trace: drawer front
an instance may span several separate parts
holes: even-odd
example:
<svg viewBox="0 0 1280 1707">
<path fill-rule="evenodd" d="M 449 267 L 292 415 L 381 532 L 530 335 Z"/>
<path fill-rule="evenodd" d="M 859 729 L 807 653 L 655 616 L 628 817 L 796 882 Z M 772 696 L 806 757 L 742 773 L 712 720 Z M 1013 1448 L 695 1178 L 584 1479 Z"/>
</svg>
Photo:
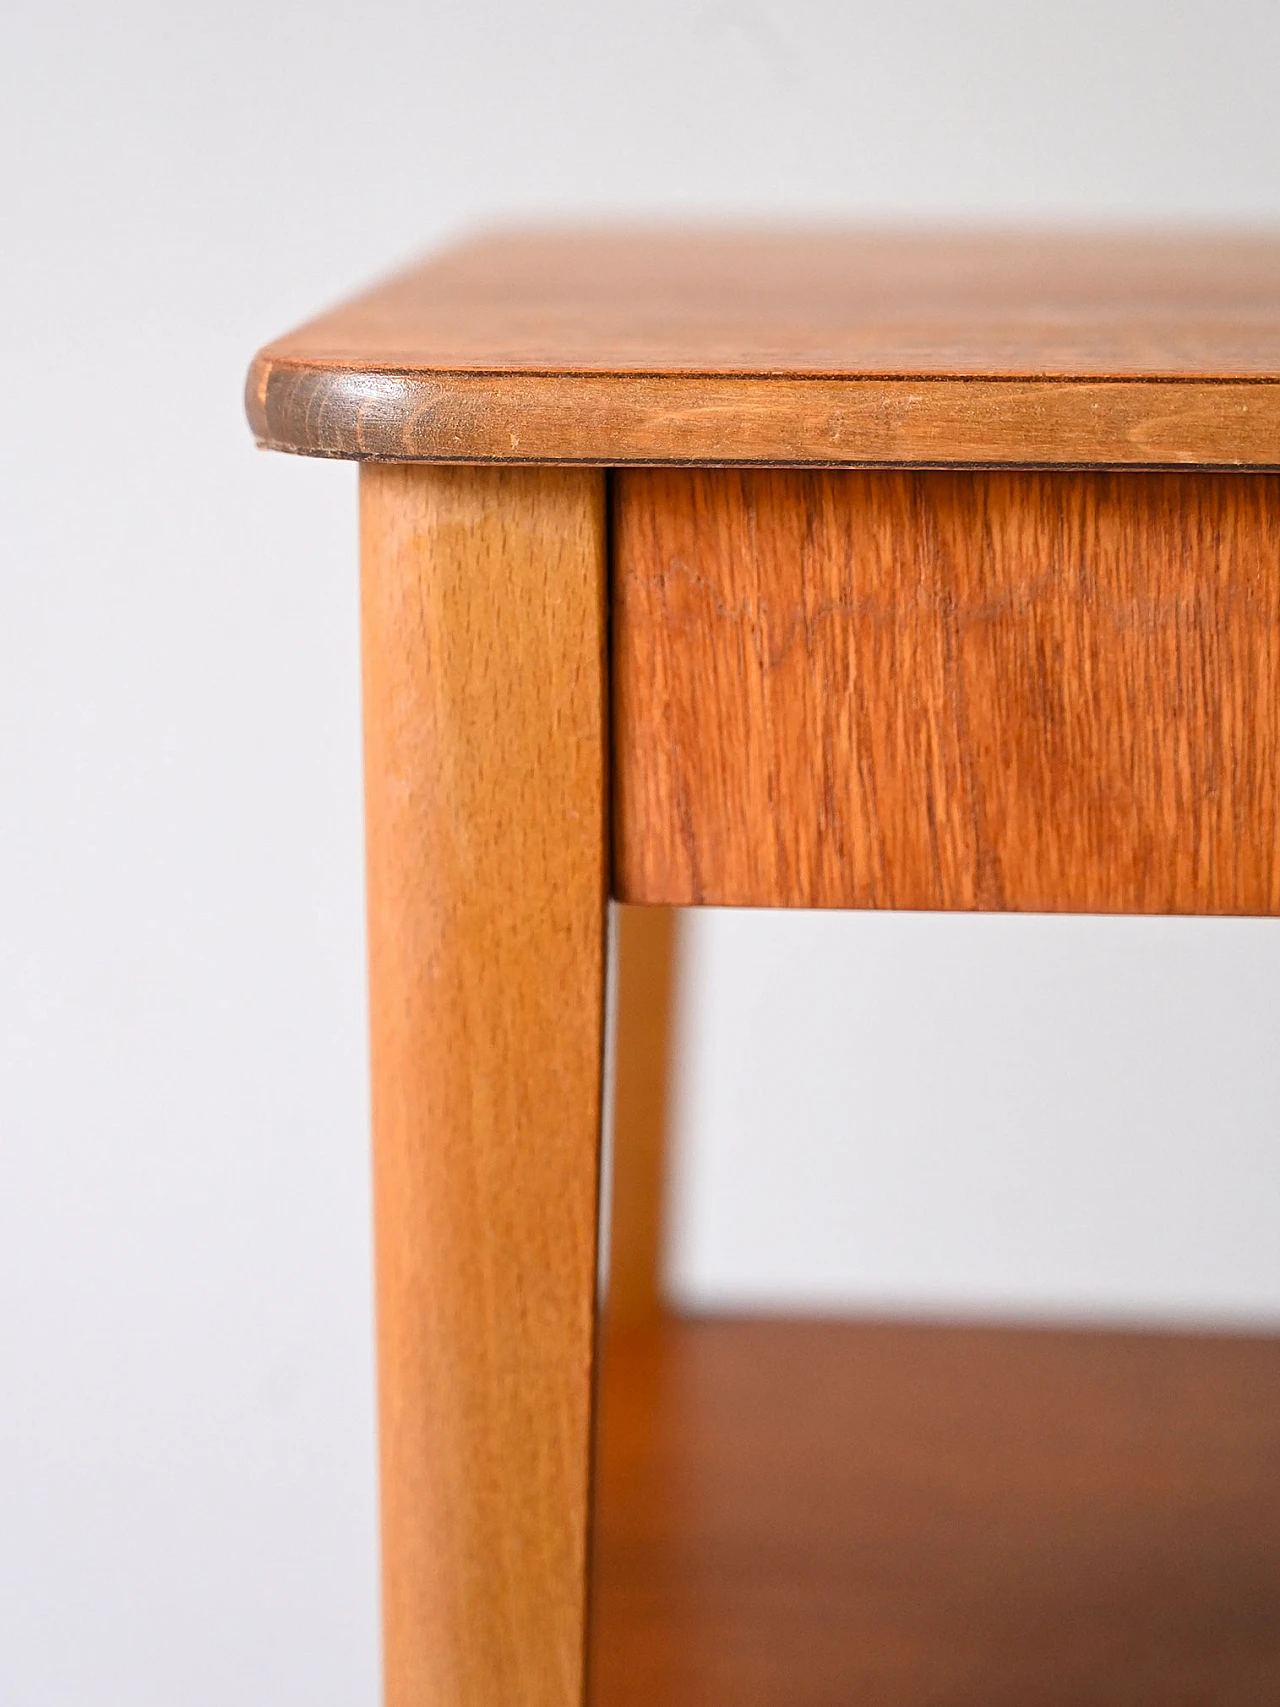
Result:
<svg viewBox="0 0 1280 1707">
<path fill-rule="evenodd" d="M 854 471 L 626 470 L 613 477 L 614 879 L 620 899 L 649 903 L 1261 914 L 1280 913 L 1280 475 L 1239 473 Z"/>
</svg>

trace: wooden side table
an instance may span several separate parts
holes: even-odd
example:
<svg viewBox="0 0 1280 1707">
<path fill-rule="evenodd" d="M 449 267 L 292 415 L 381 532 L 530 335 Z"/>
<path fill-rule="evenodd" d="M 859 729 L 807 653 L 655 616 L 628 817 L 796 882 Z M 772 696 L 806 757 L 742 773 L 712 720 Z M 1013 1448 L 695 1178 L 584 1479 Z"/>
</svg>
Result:
<svg viewBox="0 0 1280 1707">
<path fill-rule="evenodd" d="M 962 1704 L 1280 1701 L 1280 1359 L 1268 1341 L 711 1323 L 661 1328 L 620 1350 L 604 1391 L 596 1614 L 587 1640 L 607 903 L 1265 914 L 1280 908 L 1280 245 L 1264 238 L 569 233 L 489 237 L 395 279 L 261 351 L 249 376 L 248 415 L 263 446 L 360 460 L 369 912 L 387 1701 L 394 1707 L 579 1707 L 590 1647 L 598 1703 Z"/>
</svg>

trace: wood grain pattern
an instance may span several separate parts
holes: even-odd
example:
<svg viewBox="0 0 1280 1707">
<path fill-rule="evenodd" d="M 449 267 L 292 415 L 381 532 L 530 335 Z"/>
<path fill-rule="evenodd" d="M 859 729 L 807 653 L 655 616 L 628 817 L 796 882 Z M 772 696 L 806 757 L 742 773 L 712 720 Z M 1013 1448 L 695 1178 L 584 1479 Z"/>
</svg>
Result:
<svg viewBox="0 0 1280 1707">
<path fill-rule="evenodd" d="M 1280 480 L 1264 475 L 1184 474 L 628 471 L 617 476 L 614 644 L 615 884 L 620 899 L 653 903 L 1275 914 L 1280 902 Z"/>
<path fill-rule="evenodd" d="M 605 1351 L 592 1645 L 593 1707 L 872 1707 L 1155 1707 L 1270 1707 L 1280 1696 L 1280 1349 L 1277 1339 L 776 1321 L 668 1323 L 655 1333 L 609 1341 Z"/>
<path fill-rule="evenodd" d="M 617 942 L 619 959 L 612 1141 L 612 1165 L 607 1312 L 611 1326 L 649 1326 L 660 1312 L 669 1061 L 678 935 L 677 914 L 669 908 L 618 908 Z"/>
<path fill-rule="evenodd" d="M 583 471 L 366 469 L 361 482 L 369 928 L 381 1446 L 386 1698 L 390 1707 L 579 1707 L 582 1688 L 601 1074 L 605 884 L 604 524 L 602 478 Z"/>
<path fill-rule="evenodd" d="M 1280 465 L 1280 236 L 1262 234 L 1118 235 L 926 234 L 867 230 L 518 233 L 477 241 L 402 275 L 264 348 L 246 386 L 248 414 L 261 444 L 309 454 L 395 460 L 876 465 Z"/>
</svg>

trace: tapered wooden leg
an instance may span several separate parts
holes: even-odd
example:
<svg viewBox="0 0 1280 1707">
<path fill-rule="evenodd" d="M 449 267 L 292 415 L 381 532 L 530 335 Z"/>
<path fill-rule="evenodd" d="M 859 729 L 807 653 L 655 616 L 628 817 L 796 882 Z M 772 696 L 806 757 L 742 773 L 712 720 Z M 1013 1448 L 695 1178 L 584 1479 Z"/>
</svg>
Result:
<svg viewBox="0 0 1280 1707">
<path fill-rule="evenodd" d="M 671 1039 L 679 914 L 671 908 L 623 906 L 618 908 L 618 965 L 608 1317 L 610 1328 L 626 1329 L 652 1326 L 662 1311 L 661 1272 L 666 1169 Z"/>
<path fill-rule="evenodd" d="M 598 471 L 407 466 L 366 466 L 361 479 L 368 873 L 386 1693 L 387 1707 L 580 1707 L 583 1680 L 606 899 L 603 477 Z"/>
</svg>

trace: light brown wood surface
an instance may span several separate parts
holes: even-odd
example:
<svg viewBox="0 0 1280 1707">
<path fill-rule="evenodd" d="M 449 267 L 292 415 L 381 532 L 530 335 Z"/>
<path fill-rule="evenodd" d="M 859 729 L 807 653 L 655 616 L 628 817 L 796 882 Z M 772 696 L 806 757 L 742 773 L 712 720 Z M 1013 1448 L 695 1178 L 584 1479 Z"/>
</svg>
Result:
<svg viewBox="0 0 1280 1707">
<path fill-rule="evenodd" d="M 1280 476 L 1222 470 L 1280 468 L 1280 237 L 1255 234 L 1140 238 L 821 232 L 532 233 L 484 240 L 416 269 L 266 348 L 250 372 L 247 409 L 262 444 L 361 459 L 366 772 L 386 1691 L 388 1707 L 581 1707 L 586 1679 L 606 890 L 629 902 L 1280 913 Z M 1270 1707 L 1280 1696 L 1279 1354 L 1263 1341 L 860 1328 L 845 1324 L 661 1324 L 657 1309 L 664 1004 L 633 1005 L 670 981 L 670 915 L 625 917 L 611 1343 L 603 1390 L 591 1706 L 894 1707 Z M 603 472 L 553 462 L 617 467 L 610 542 Z M 606 687 L 605 593 L 613 595 L 613 682 Z"/>
<path fill-rule="evenodd" d="M 369 917 L 386 1686 L 388 1707 L 578 1707 L 582 1692 L 601 1075 L 605 882 L 604 526 L 602 477 L 585 471 L 370 468 L 361 482 Z"/>
<path fill-rule="evenodd" d="M 616 1022 L 607 1316 L 611 1326 L 649 1326 L 660 1313 L 669 1073 L 678 935 L 677 915 L 672 909 L 620 907 L 617 916 L 618 988 Z"/>
<path fill-rule="evenodd" d="M 1280 235 L 1264 233 L 1119 234 L 918 233 L 868 230 L 598 231 L 520 232 L 478 240 L 411 270 L 265 347 L 248 376 L 247 407 L 258 440 L 275 448 L 331 456 L 446 461 L 975 465 L 1280 465 Z"/>
<path fill-rule="evenodd" d="M 616 476 L 614 625 L 615 885 L 621 899 L 644 903 L 1270 914 L 1280 911 L 1280 480 L 1268 475 L 927 472 L 627 471 Z"/>
<path fill-rule="evenodd" d="M 774 1321 L 668 1323 L 655 1333 L 609 1340 L 605 1350 L 592 1633 L 592 1707 L 1193 1707 L 1274 1707 L 1280 1686 L 1280 1340 L 1254 1338 Z"/>
</svg>

